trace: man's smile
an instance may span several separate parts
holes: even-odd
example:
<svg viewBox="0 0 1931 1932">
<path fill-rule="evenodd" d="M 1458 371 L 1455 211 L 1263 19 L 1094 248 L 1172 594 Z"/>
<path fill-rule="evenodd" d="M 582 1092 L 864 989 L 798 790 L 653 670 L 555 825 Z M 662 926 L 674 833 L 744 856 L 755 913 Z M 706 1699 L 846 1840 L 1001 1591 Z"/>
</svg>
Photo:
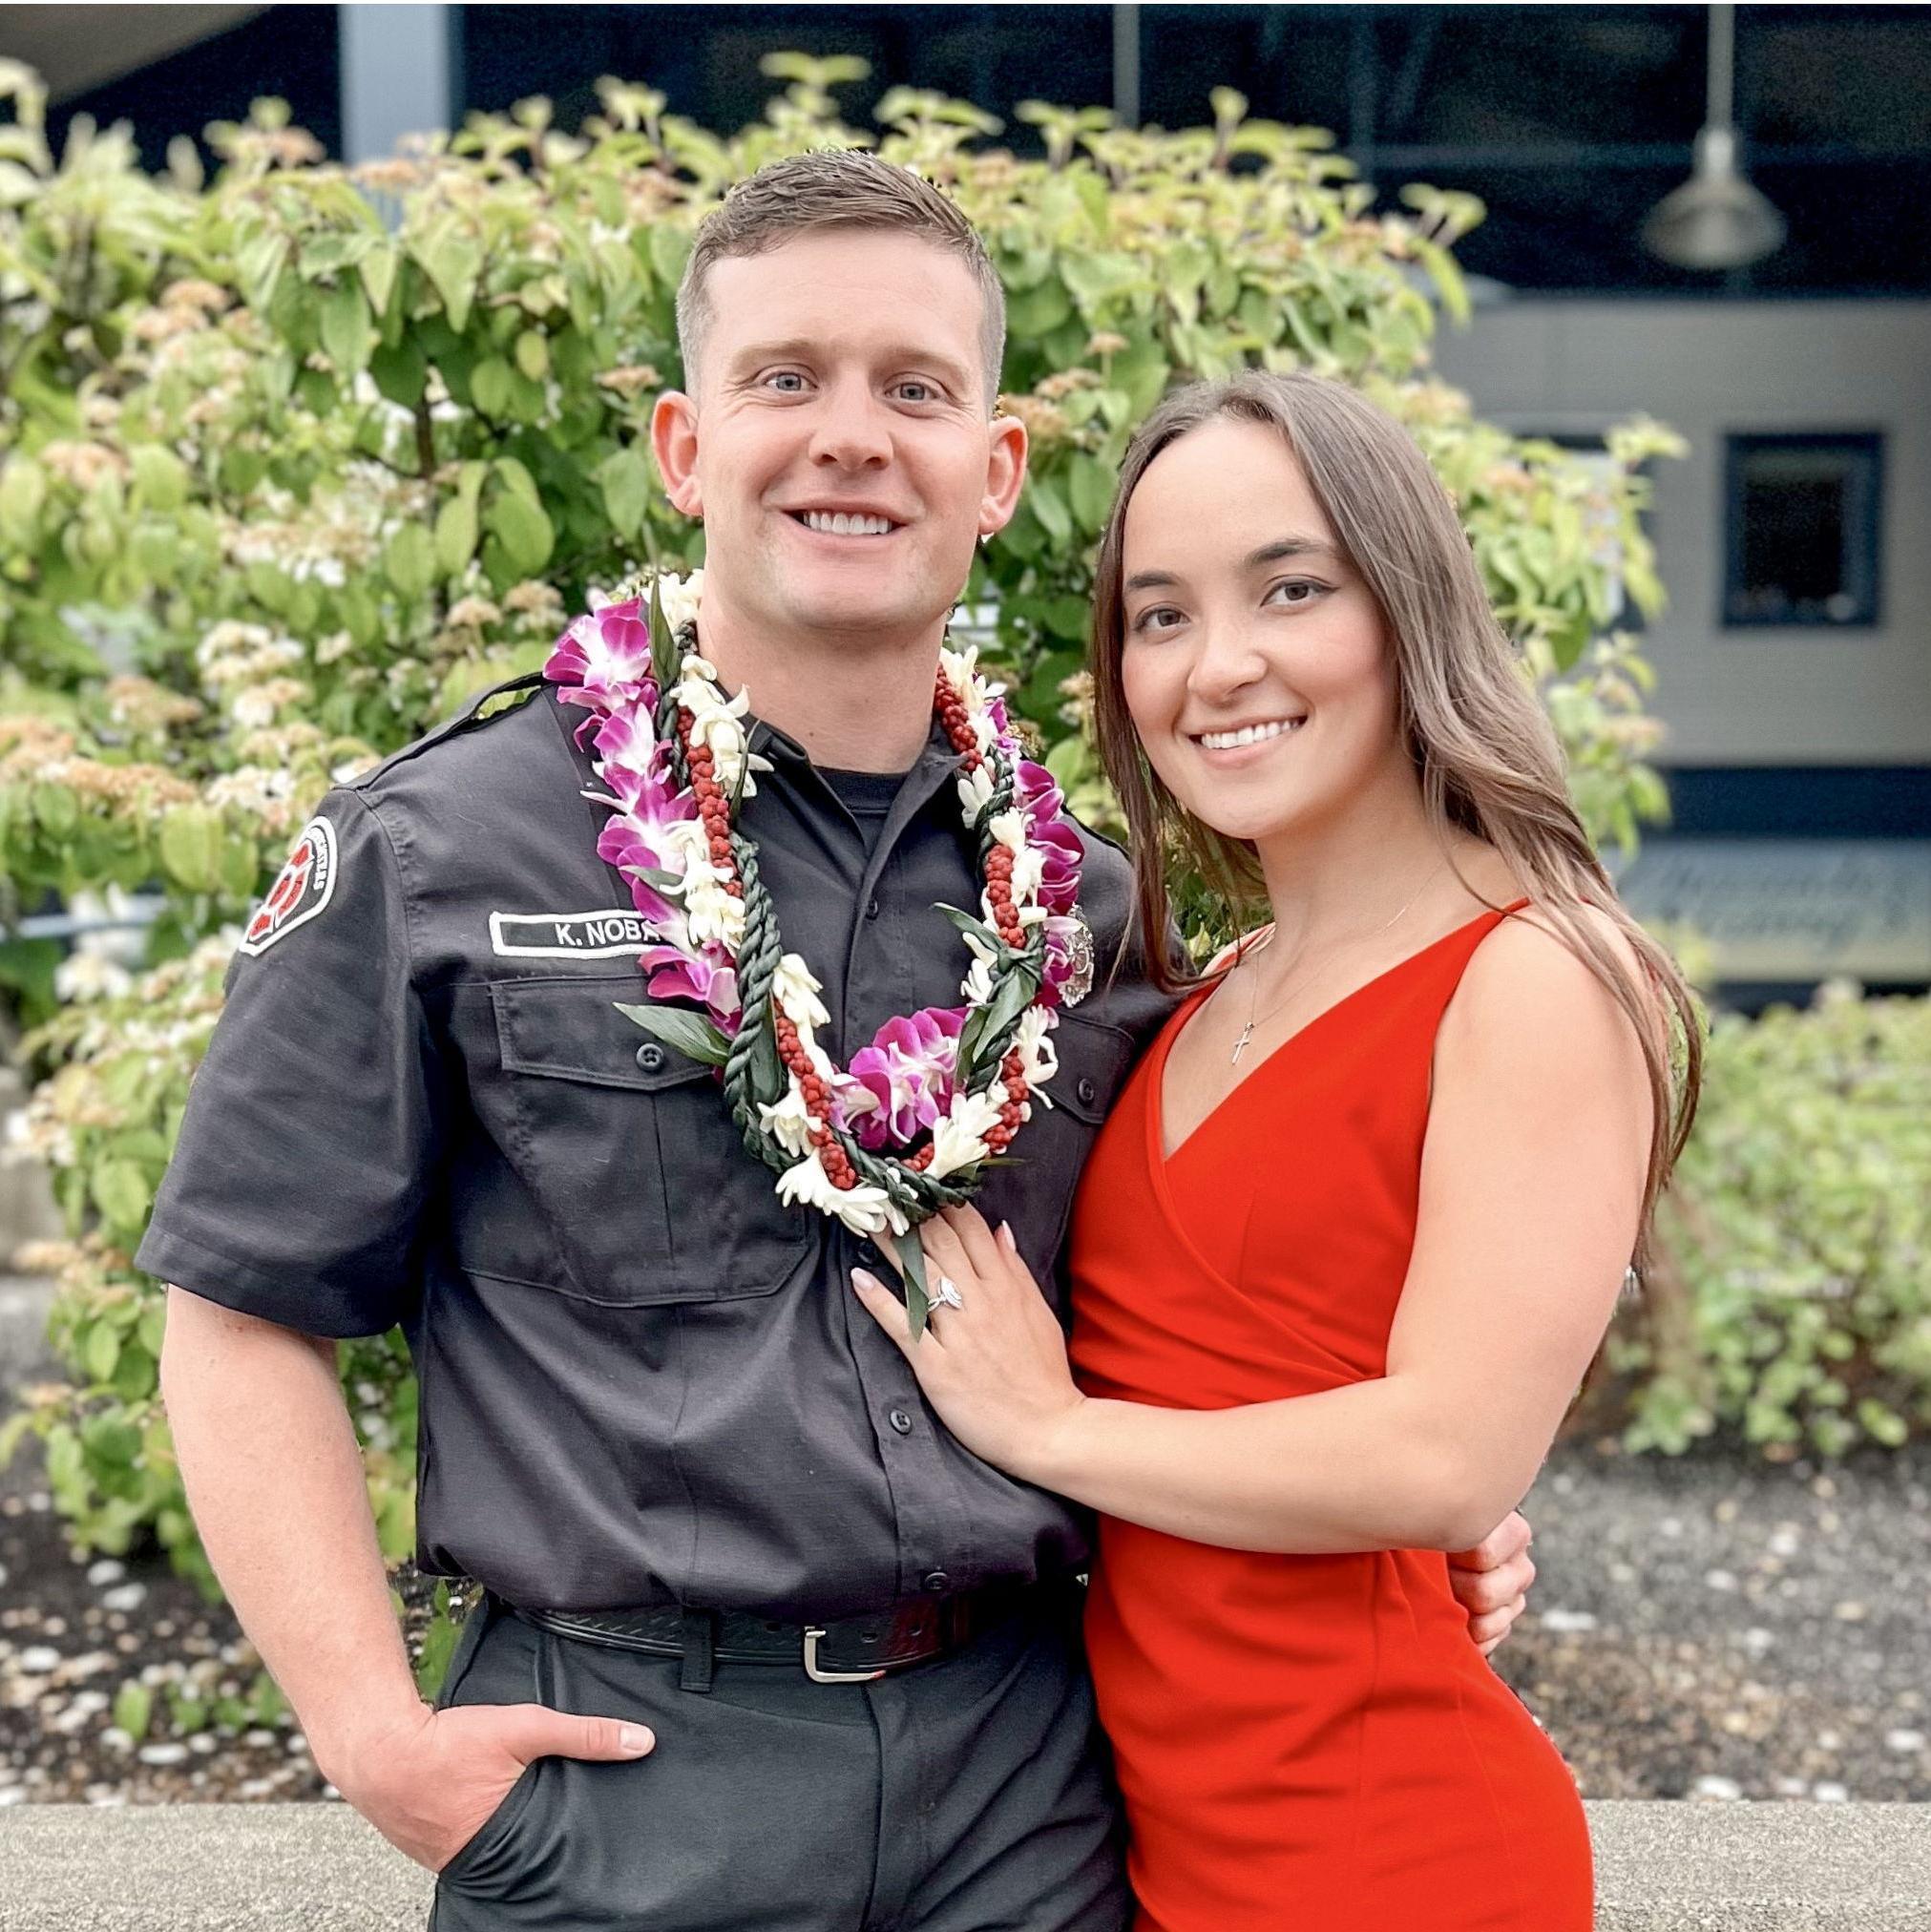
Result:
<svg viewBox="0 0 1931 1932">
<path fill-rule="evenodd" d="M 800 525 L 817 535 L 842 538 L 874 539 L 892 535 L 904 526 L 903 519 L 894 518 L 884 511 L 867 506 L 839 508 L 812 506 L 787 509 L 784 513 Z"/>
</svg>

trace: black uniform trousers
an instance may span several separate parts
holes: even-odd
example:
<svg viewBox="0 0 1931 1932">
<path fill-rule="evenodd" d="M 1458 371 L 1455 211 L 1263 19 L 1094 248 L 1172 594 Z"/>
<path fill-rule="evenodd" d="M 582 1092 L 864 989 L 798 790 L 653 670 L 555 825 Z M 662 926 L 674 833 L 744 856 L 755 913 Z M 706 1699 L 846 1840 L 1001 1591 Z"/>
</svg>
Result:
<svg viewBox="0 0 1931 1932">
<path fill-rule="evenodd" d="M 439 1873 L 428 1932 L 1123 1932 L 1130 1918 L 1118 1807 L 1079 1638 L 1077 1602 L 1041 1589 L 1038 1601 L 952 1654 L 863 1684 L 817 1684 L 798 1666 L 717 1664 L 708 1691 L 681 1689 L 682 1660 L 613 1648 L 534 1626 L 486 1591 L 462 1630 L 436 1708 L 532 1701 L 568 1712 L 643 1719 L 657 1734 L 655 1751 L 638 1761 L 589 1761 L 551 1755 L 532 1760 L 499 1806 Z"/>
</svg>

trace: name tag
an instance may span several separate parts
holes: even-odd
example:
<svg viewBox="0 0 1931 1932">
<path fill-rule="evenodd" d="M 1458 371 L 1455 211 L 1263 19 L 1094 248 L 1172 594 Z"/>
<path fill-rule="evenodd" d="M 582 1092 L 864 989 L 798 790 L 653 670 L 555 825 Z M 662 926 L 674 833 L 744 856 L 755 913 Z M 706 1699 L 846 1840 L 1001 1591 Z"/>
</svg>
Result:
<svg viewBox="0 0 1931 1932">
<path fill-rule="evenodd" d="M 652 940 L 645 920 L 636 913 L 611 909 L 577 914 L 511 914 L 494 910 L 489 916 L 493 951 L 500 956 L 577 957 L 604 957 L 634 955 Z"/>
</svg>

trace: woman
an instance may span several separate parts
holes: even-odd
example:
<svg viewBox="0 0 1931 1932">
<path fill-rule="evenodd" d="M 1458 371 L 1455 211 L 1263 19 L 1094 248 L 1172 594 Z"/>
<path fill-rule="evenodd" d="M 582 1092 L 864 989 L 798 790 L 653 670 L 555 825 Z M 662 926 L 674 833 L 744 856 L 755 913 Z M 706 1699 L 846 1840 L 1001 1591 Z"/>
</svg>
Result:
<svg viewBox="0 0 1931 1932">
<path fill-rule="evenodd" d="M 1468 1543 L 1526 1492 L 1594 1352 L 1694 1106 L 1698 1037 L 1691 1000 L 1670 961 L 1621 909 L 1565 795 L 1557 742 L 1512 660 L 1446 494 L 1399 425 L 1352 391 L 1313 377 L 1248 374 L 1169 398 L 1133 445 L 1100 556 L 1094 636 L 1102 750 L 1133 826 L 1148 952 L 1167 918 L 1159 856 L 1173 834 L 1244 904 L 1265 899 L 1275 919 L 1192 987 L 1127 1086 L 1087 1166 L 1073 1222 L 1074 1378 L 1059 1327 L 1006 1240 L 969 1211 L 928 1224 L 925 1252 L 959 1293 L 913 1346 L 898 1301 L 869 1277 L 857 1285 L 952 1429 L 988 1460 L 1099 1510 L 1102 1543 L 1086 1622 L 1094 1673 L 1126 1802 L 1143 1932 L 1226 1932 L 1340 1920 L 1361 1928 L 1581 1932 L 1591 1923 L 1590 1847 L 1573 1779 L 1532 1718 L 1468 1645 L 1440 1553 Z"/>
</svg>

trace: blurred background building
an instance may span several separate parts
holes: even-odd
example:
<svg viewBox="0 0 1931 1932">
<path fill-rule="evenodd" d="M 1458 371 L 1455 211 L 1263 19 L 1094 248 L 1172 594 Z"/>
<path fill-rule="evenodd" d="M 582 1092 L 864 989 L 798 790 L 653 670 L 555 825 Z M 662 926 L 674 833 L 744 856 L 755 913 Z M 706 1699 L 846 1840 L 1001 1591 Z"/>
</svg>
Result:
<svg viewBox="0 0 1931 1932">
<path fill-rule="evenodd" d="M 276 94 L 330 152 L 351 161 L 388 152 L 400 136 L 544 94 L 566 128 L 594 108 L 598 74 L 651 80 L 682 114 L 724 131 L 755 116 L 771 89 L 757 62 L 776 48 L 865 55 L 872 77 L 842 95 L 855 124 L 888 85 L 930 86 L 1000 115 L 1020 152 L 1036 144 L 1011 109 L 1034 95 L 1172 127 L 1205 121 L 1212 86 L 1238 85 L 1261 116 L 1326 127 L 1390 203 L 1415 179 L 1479 194 L 1489 217 L 1459 248 L 1480 304 L 1473 329 L 1441 335 L 1438 367 L 1502 425 L 1585 446 L 1614 421 L 1646 410 L 1684 432 L 1692 453 L 1655 472 L 1654 535 L 1670 604 L 1645 642 L 1658 672 L 1674 823 L 1648 840 L 1626 885 L 1645 914 L 1690 919 L 1715 941 L 1729 998 L 1745 1005 L 1845 972 L 1879 989 L 1931 985 L 1931 7 L 1754 5 L 1732 10 L 1679 6 L 231 6 L 0 7 L 0 52 L 37 67 L 53 89 L 55 139 L 74 114 L 131 121 L 149 165 L 161 166 L 169 141 Z"/>
</svg>

